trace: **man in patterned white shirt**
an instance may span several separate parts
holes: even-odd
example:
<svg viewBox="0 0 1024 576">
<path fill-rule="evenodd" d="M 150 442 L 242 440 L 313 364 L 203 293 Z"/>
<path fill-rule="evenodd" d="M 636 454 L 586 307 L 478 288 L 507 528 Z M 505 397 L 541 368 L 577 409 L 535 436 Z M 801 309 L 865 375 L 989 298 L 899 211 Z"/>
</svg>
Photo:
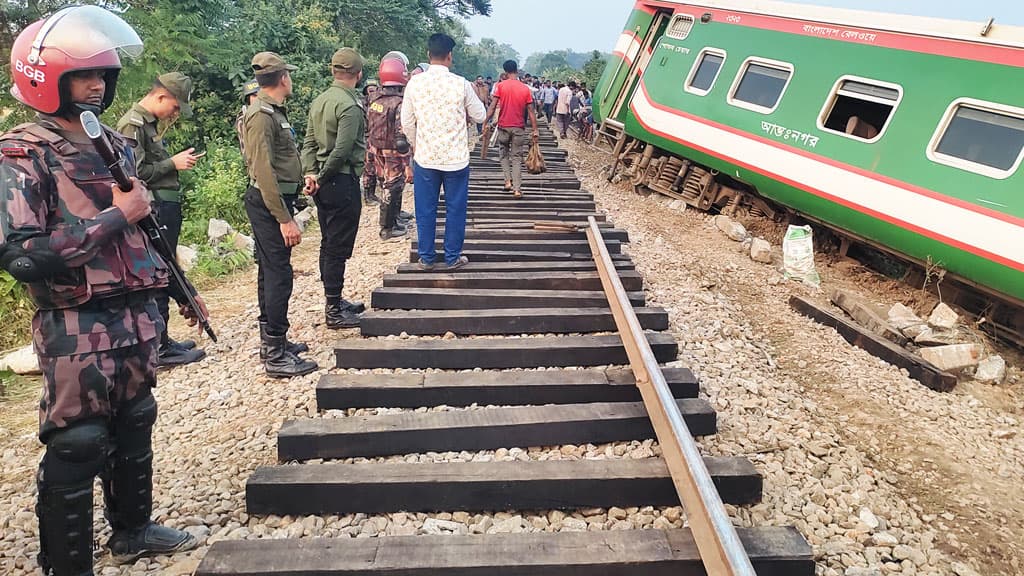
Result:
<svg viewBox="0 0 1024 576">
<path fill-rule="evenodd" d="M 420 267 L 427 270 L 433 269 L 436 257 L 435 244 L 438 202 L 442 185 L 445 191 L 446 209 L 444 243 L 444 261 L 450 271 L 468 264 L 468 258 L 462 254 L 465 232 L 469 177 L 469 151 L 466 118 L 475 124 L 485 121 L 486 109 L 468 80 L 450 72 L 455 41 L 448 35 L 437 33 L 428 39 L 429 70 L 411 78 L 406 88 L 401 113 L 403 131 L 414 148 L 414 191 Z"/>
</svg>

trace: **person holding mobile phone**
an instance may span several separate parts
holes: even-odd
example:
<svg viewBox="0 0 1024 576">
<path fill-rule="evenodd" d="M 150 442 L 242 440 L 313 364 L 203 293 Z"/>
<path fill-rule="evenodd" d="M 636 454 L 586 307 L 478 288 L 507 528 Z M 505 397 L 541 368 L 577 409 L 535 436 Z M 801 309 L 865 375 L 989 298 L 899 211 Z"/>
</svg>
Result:
<svg viewBox="0 0 1024 576">
<path fill-rule="evenodd" d="M 182 223 L 182 202 L 179 172 L 192 169 L 199 157 L 191 147 L 172 156 L 167 150 L 158 125 L 161 120 L 172 123 L 180 116 L 188 118 L 193 114 L 189 102 L 192 89 L 192 79 L 179 72 L 169 72 L 156 78 L 147 94 L 124 114 L 117 125 L 117 130 L 133 141 L 132 150 L 139 176 L 153 193 L 156 217 L 163 228 L 163 234 L 173 251 L 177 250 Z M 188 364 L 201 360 L 206 354 L 192 340 L 176 341 L 170 337 L 166 327 L 161 335 L 158 363 L 162 367 Z M 165 293 L 158 297 L 158 304 L 166 325 L 169 318 L 169 296 Z"/>
</svg>

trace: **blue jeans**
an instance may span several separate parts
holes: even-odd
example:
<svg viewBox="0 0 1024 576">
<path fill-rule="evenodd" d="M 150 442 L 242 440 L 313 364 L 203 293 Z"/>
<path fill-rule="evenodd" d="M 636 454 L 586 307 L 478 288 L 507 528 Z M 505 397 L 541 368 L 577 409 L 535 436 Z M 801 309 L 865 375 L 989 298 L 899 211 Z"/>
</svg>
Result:
<svg viewBox="0 0 1024 576">
<path fill-rule="evenodd" d="M 437 210 L 442 184 L 445 192 L 446 215 L 444 243 L 445 261 L 448 265 L 454 264 L 461 256 L 465 237 L 469 176 L 469 167 L 451 172 L 420 167 L 414 160 L 414 194 L 419 257 L 424 263 L 433 264 L 436 258 L 435 243 L 437 220 Z"/>
</svg>

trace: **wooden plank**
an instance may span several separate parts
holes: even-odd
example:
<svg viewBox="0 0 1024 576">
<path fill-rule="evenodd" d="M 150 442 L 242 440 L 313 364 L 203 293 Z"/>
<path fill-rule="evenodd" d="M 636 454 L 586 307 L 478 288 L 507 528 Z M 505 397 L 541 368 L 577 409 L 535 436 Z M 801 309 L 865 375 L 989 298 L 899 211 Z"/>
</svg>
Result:
<svg viewBox="0 0 1024 576">
<path fill-rule="evenodd" d="M 599 308 L 607 307 L 607 301 L 603 293 L 587 291 L 515 290 L 487 290 L 415 288 L 376 288 L 371 295 L 371 306 L 375 309 L 433 310 L 471 310 L 513 308 L 558 308 L 581 307 Z M 633 306 L 641 307 L 645 306 L 645 296 L 641 291 L 629 294 Z"/>
<path fill-rule="evenodd" d="M 548 272 L 508 272 L 502 273 L 472 272 L 457 274 L 430 273 L 410 274 L 388 274 L 383 277 L 383 287 L 410 287 L 472 289 L 493 289 L 560 290 L 588 290 L 595 291 L 601 289 L 601 280 L 597 272 Z M 643 277 L 638 271 L 618 271 L 627 291 L 643 291 Z"/>
<path fill-rule="evenodd" d="M 482 210 L 468 211 L 468 219 L 473 220 L 516 220 L 532 222 L 538 220 L 561 220 L 579 223 L 586 222 L 589 217 L 594 217 L 604 221 L 607 217 L 603 214 L 585 211 L 580 212 L 549 210 L 536 212 L 525 210 L 508 210 L 490 209 L 486 211 Z M 444 213 L 439 211 L 438 226 L 444 221 Z"/>
<path fill-rule="evenodd" d="M 586 240 L 585 232 L 571 232 L 523 229 L 515 230 L 488 230 L 466 229 L 466 241 L 474 240 Z M 615 229 L 605 229 L 602 233 L 606 240 L 615 240 L 621 243 L 629 243 L 629 237 L 625 230 Z M 436 230 L 436 236 L 441 239 L 444 235 L 444 228 Z"/>
<path fill-rule="evenodd" d="M 286 421 L 280 430 L 277 441 L 279 461 L 387 456 L 433 452 L 493 450 L 501 448 L 610 443 L 653 438 L 653 431 L 643 403 L 598 403 L 477 409 L 422 413 L 412 412 L 374 416 L 357 416 L 342 418 L 309 418 Z M 695 436 L 716 433 L 716 415 L 714 409 L 703 399 L 679 399 L 679 409 Z"/>
<path fill-rule="evenodd" d="M 468 257 L 471 262 L 517 262 L 560 260 L 572 260 L 591 261 L 587 254 L 582 252 L 554 252 L 532 251 L 515 251 L 463 250 L 462 254 Z M 415 263 L 419 261 L 419 256 L 417 250 L 410 250 L 409 254 L 410 262 Z M 615 254 L 615 259 L 619 261 L 630 260 L 629 254 Z M 443 252 L 435 250 L 439 258 L 443 257 Z M 443 262 L 435 267 L 440 268 Z"/>
<path fill-rule="evenodd" d="M 471 198 L 468 203 L 468 207 L 479 208 L 491 208 L 512 207 L 538 209 L 557 209 L 579 211 L 596 211 L 596 205 L 595 201 L 573 200 L 560 200 L 536 197 L 527 200 L 514 198 L 510 192 L 504 197 Z"/>
<path fill-rule="evenodd" d="M 368 311 L 361 316 L 360 323 L 361 336 L 369 337 L 407 334 L 412 336 L 443 335 L 449 332 L 462 336 L 480 335 L 560 334 L 608 332 L 616 330 L 613 316 L 609 309 L 591 308 L 518 308 L 514 309 L 413 311 Z M 643 328 L 657 331 L 668 330 L 668 313 L 663 308 L 637 308 L 636 312 Z"/>
<path fill-rule="evenodd" d="M 570 366 L 598 366 L 622 364 L 627 361 L 626 353 L 618 336 L 587 335 L 519 338 L 492 338 L 437 340 L 351 340 L 342 340 L 335 343 L 336 368 L 365 369 L 385 368 L 444 369 L 492 369 Z M 659 362 L 675 361 L 679 346 L 671 335 L 659 332 L 647 332 L 647 338 Z"/>
<path fill-rule="evenodd" d="M 609 460 L 415 463 L 315 464 L 257 467 L 246 483 L 246 512 L 251 515 L 323 515 L 357 513 L 377 514 L 397 512 L 575 509 L 589 507 L 676 506 L 679 502 L 664 461 L 658 458 Z M 750 504 L 761 500 L 762 479 L 749 460 L 742 458 L 705 458 L 705 462 L 724 501 L 733 504 Z"/>
<path fill-rule="evenodd" d="M 346 538 L 271 539 L 218 541 L 212 545 L 196 571 L 196 576 L 568 576 L 707 576 L 689 529 L 672 530 L 630 530 L 507 534 L 394 536 L 358 539 Z M 737 532 L 759 576 L 812 576 L 816 573 L 813 550 L 796 529 L 791 527 L 764 527 L 760 528 L 737 528 Z"/>
<path fill-rule="evenodd" d="M 549 240 L 545 239 L 523 240 L 497 239 L 469 239 L 464 244 L 463 252 L 493 251 L 498 252 L 517 252 L 521 251 L 540 252 L 564 252 L 589 254 L 589 246 L 585 240 Z M 606 245 L 610 253 L 621 253 L 621 243 L 616 240 L 607 240 Z M 435 250 L 443 250 L 443 239 L 435 239 Z M 411 250 L 418 250 L 418 241 L 412 241 Z"/>
<path fill-rule="evenodd" d="M 454 271 L 449 271 L 442 267 L 438 267 L 430 271 L 425 271 L 417 263 L 402 263 L 397 266 L 396 271 L 400 274 L 457 274 L 486 272 L 490 273 L 503 272 L 515 273 L 522 272 L 596 271 L 596 267 L 592 261 L 576 260 L 556 260 L 554 261 L 499 262 L 471 262 L 465 266 Z M 615 264 L 618 271 L 634 270 L 635 266 L 632 262 L 620 261 Z"/>
<path fill-rule="evenodd" d="M 955 375 L 943 371 L 917 355 L 910 352 L 827 310 L 804 298 L 795 295 L 790 297 L 789 304 L 795 310 L 819 323 L 833 328 L 851 344 L 861 348 L 895 366 L 906 369 L 912 377 L 931 389 L 943 392 L 951 391 L 956 385 L 957 379 Z"/>
<path fill-rule="evenodd" d="M 316 387 L 317 406 L 320 410 L 381 407 L 416 408 L 425 406 L 518 405 L 568 404 L 590 402 L 637 402 L 641 397 L 631 370 L 625 369 L 553 370 L 497 372 L 370 374 L 324 374 Z M 675 398 L 696 398 L 699 390 L 699 382 L 688 368 L 665 368 L 663 373 Z"/>
</svg>

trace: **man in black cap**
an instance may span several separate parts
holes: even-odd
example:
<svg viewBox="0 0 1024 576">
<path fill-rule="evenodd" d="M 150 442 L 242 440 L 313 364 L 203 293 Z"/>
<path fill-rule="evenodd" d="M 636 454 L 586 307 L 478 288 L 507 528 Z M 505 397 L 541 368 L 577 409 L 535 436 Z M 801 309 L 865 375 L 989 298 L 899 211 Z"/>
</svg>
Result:
<svg viewBox="0 0 1024 576">
<path fill-rule="evenodd" d="M 133 150 L 138 174 L 153 194 L 155 201 L 154 206 L 157 218 L 163 228 L 162 234 L 173 252 L 177 250 L 182 223 L 182 198 L 178 172 L 192 169 L 200 156 L 192 147 L 171 156 L 167 150 L 157 123 L 162 120 L 173 122 L 179 115 L 188 118 L 193 114 L 189 102 L 193 80 L 179 72 L 171 72 L 159 76 L 153 84 L 151 90 L 122 117 L 117 125 L 117 130 L 134 141 Z M 205 351 L 195 348 L 195 342 L 191 340 L 178 342 L 170 338 L 166 326 L 161 336 L 158 357 L 158 366 L 174 366 L 195 362 L 205 357 Z M 166 325 L 169 320 L 169 296 L 165 292 L 156 299 Z"/>
<path fill-rule="evenodd" d="M 325 317 L 327 328 L 334 329 L 359 327 L 359 314 L 366 309 L 361 303 L 352 303 L 343 299 L 344 276 L 347 260 L 351 258 L 358 229 L 361 209 L 359 180 L 364 168 L 366 155 L 366 114 L 362 99 L 355 88 L 363 74 L 364 59 L 353 48 L 342 48 L 333 55 L 331 65 L 334 83 L 311 103 L 302 152 L 302 158 L 307 192 L 313 195 L 321 228 L 320 270 L 325 294 Z"/>
<path fill-rule="evenodd" d="M 249 106 L 243 117 L 245 159 L 250 177 L 250 185 L 244 199 L 246 211 L 252 226 L 257 256 L 261 343 L 260 355 L 268 375 L 274 377 L 302 376 L 319 368 L 315 362 L 299 358 L 297 354 L 308 350 L 306 344 L 288 342 L 288 307 L 293 287 L 293 271 L 290 260 L 292 248 L 301 242 L 301 232 L 285 203 L 284 195 L 298 190 L 303 177 L 295 141 L 284 103 L 292 93 L 292 82 L 289 71 L 297 69 L 272 52 L 260 52 L 253 57 L 252 64 L 260 89 L 253 104 Z"/>
</svg>

